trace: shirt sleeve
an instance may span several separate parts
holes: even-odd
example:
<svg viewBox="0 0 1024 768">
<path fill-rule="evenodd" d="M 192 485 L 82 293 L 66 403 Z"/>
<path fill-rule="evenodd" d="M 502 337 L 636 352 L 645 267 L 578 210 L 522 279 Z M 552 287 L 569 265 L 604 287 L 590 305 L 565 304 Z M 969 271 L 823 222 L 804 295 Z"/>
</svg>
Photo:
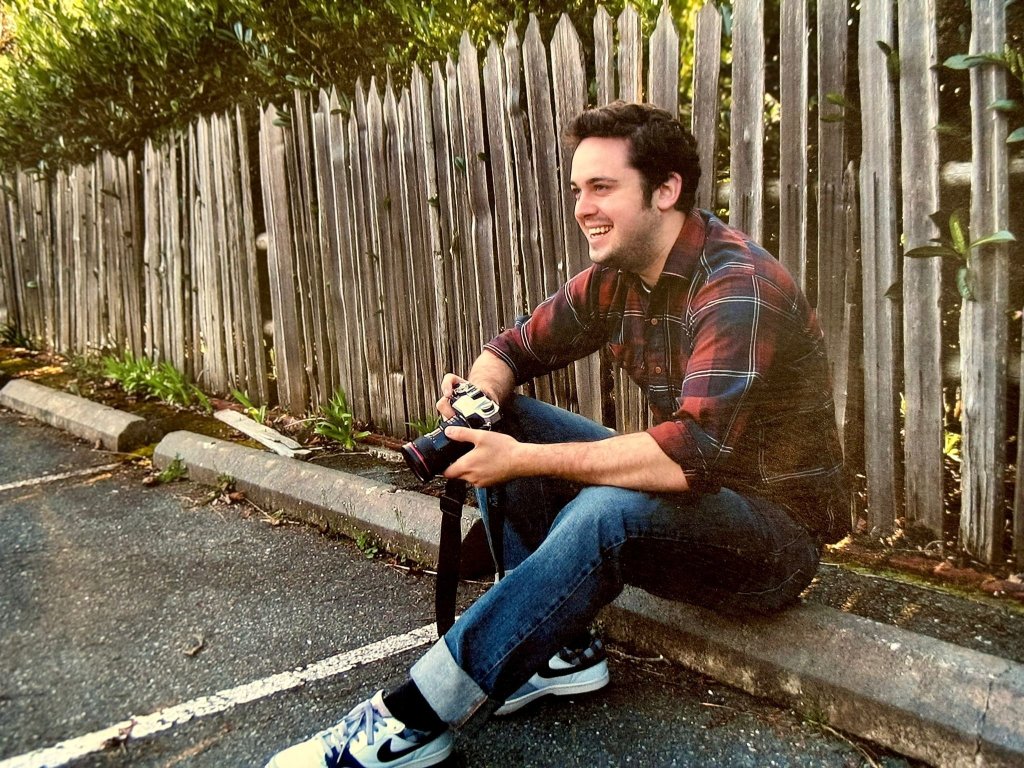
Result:
<svg viewBox="0 0 1024 768">
<path fill-rule="evenodd" d="M 518 327 L 507 329 L 483 346 L 505 362 L 513 372 L 517 386 L 535 377 L 561 368 L 592 353 L 601 347 L 607 339 L 605 325 L 598 310 L 598 294 L 602 289 L 602 271 L 591 267 L 573 277 L 557 292 L 537 307 L 527 321 Z"/>
<path fill-rule="evenodd" d="M 793 303 L 784 290 L 749 267 L 735 266 L 714 275 L 695 297 L 686 323 L 693 346 L 681 385 L 678 408 L 671 419 L 647 430 L 667 455 L 681 465 L 692 488 L 700 490 L 719 486 L 718 479 L 738 443 L 751 425 L 754 409 L 765 401 L 763 394 L 781 343 L 790 333 L 799 332 L 793 325 Z"/>
</svg>

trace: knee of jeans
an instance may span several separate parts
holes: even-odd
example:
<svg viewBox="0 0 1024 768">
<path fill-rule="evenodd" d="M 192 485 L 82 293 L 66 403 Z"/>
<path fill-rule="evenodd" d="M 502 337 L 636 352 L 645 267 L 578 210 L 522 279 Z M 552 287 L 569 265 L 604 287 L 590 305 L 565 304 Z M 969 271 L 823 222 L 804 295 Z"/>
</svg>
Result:
<svg viewBox="0 0 1024 768">
<path fill-rule="evenodd" d="M 627 538 L 625 512 L 633 501 L 636 492 L 618 488 L 591 486 L 581 490 L 574 500 L 563 508 L 555 522 L 555 528 L 574 529 L 577 536 L 595 535 L 602 547 L 618 546 Z"/>
</svg>

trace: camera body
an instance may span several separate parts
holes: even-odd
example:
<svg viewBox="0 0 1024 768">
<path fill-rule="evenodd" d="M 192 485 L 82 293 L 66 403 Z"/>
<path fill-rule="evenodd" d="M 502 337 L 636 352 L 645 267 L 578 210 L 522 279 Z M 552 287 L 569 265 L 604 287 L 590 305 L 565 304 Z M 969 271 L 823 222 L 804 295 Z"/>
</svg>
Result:
<svg viewBox="0 0 1024 768">
<path fill-rule="evenodd" d="M 452 418 L 442 421 L 437 429 L 402 446 L 401 451 L 409 467 L 421 481 L 426 482 L 436 475 L 443 473 L 449 466 L 474 447 L 469 443 L 451 440 L 445 436 L 444 431 L 449 425 L 488 430 L 501 419 L 498 406 L 474 385 L 463 381 L 452 393 L 450 402 L 455 414 Z"/>
</svg>

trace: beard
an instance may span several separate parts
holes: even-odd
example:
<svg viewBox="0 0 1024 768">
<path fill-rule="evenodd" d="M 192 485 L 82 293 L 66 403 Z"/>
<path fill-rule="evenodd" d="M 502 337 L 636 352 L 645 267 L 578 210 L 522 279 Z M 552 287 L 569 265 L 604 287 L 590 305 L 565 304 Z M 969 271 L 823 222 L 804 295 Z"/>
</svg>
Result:
<svg viewBox="0 0 1024 768">
<path fill-rule="evenodd" d="M 650 207 L 649 213 L 645 212 L 629 230 L 612 230 L 620 235 L 619 241 L 605 253 L 596 255 L 591 250 L 591 259 L 594 263 L 632 273 L 640 273 L 646 270 L 658 256 L 658 214 Z"/>
</svg>

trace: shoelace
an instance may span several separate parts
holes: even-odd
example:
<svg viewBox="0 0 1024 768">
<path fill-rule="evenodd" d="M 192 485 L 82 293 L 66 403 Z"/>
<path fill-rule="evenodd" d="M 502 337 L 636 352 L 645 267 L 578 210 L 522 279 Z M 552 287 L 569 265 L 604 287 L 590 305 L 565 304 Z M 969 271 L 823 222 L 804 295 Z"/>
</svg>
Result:
<svg viewBox="0 0 1024 768">
<path fill-rule="evenodd" d="M 373 707 L 371 699 L 361 703 L 351 710 L 339 724 L 332 728 L 326 730 L 320 734 L 321 739 L 333 754 L 339 754 L 344 748 L 346 743 L 358 733 L 363 730 L 367 735 L 367 745 L 374 745 L 376 723 L 384 719 L 382 715 Z"/>
</svg>

